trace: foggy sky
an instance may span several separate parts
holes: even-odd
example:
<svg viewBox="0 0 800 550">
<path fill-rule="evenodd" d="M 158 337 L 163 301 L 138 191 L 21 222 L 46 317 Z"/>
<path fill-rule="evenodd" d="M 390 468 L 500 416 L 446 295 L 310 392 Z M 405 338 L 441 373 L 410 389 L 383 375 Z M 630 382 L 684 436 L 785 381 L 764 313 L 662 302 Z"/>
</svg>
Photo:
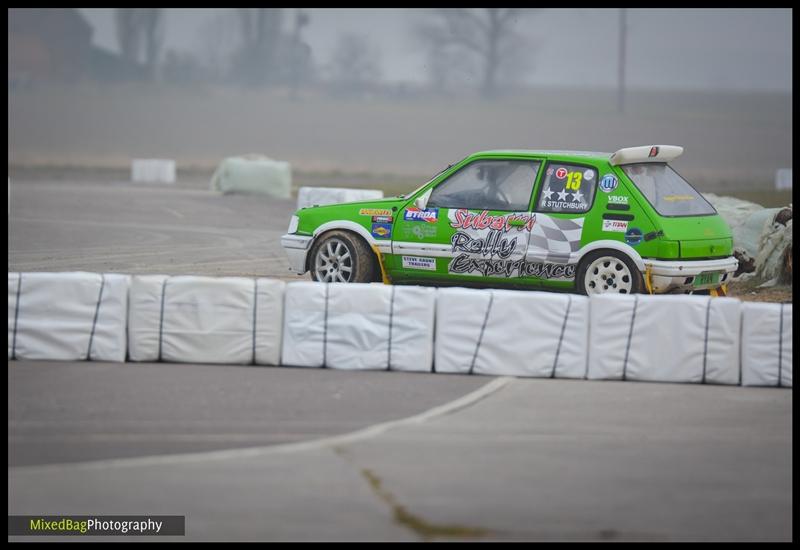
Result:
<svg viewBox="0 0 800 550">
<path fill-rule="evenodd" d="M 627 79 L 630 88 L 709 90 L 764 90 L 788 92 L 792 90 L 791 9 L 629 9 Z M 515 25 L 531 39 L 530 54 L 534 67 L 523 80 L 533 85 L 615 88 L 619 29 L 618 9 L 543 9 L 519 18 Z M 383 78 L 390 82 L 424 82 L 426 78 L 426 58 L 410 30 L 424 9 L 340 9 L 310 8 L 311 22 L 304 30 L 304 38 L 312 46 L 315 64 L 322 66 L 326 64 L 339 36 L 346 31 L 364 34 L 381 53 Z M 212 32 L 214 18 L 224 18 L 225 9 L 168 8 L 166 15 L 166 33 L 162 54 L 170 49 L 201 54 L 215 42 L 234 43 L 237 30 L 229 25 L 225 33 Z M 93 27 L 95 45 L 117 51 L 112 8 L 80 8 Z M 294 17 L 291 10 L 286 13 L 286 26 Z"/>
</svg>

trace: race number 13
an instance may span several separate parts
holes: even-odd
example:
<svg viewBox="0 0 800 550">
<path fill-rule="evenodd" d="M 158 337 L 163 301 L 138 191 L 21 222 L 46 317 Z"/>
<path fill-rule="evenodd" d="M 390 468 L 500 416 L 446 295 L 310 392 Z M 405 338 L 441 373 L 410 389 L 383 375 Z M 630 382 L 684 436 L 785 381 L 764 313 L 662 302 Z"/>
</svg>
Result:
<svg viewBox="0 0 800 550">
<path fill-rule="evenodd" d="M 582 180 L 582 173 L 575 171 L 577 172 L 572 172 L 568 174 L 567 182 L 566 183 L 565 188 L 569 190 L 574 190 L 576 191 L 580 189 Z"/>
</svg>

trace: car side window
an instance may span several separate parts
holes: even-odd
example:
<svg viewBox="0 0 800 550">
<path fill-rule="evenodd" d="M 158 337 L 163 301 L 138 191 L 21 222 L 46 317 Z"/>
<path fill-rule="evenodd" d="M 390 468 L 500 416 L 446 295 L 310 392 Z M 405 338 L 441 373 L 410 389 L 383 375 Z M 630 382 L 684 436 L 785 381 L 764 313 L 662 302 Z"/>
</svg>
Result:
<svg viewBox="0 0 800 550">
<path fill-rule="evenodd" d="M 547 168 L 544 179 L 541 185 L 537 207 L 537 212 L 568 213 L 585 213 L 591 208 L 595 193 L 598 173 L 596 169 L 592 167 L 560 163 L 550 163 Z"/>
<path fill-rule="evenodd" d="M 464 167 L 434 189 L 428 202 L 428 207 L 479 210 L 521 211 L 528 211 L 533 187 L 540 165 L 539 161 L 517 160 L 488 160 L 474 162 Z"/>
</svg>

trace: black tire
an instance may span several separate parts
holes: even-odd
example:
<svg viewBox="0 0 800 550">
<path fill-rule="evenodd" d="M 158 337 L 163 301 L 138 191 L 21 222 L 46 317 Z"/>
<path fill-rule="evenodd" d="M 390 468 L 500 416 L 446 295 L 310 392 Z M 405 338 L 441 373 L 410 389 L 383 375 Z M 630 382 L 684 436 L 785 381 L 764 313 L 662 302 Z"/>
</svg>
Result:
<svg viewBox="0 0 800 550">
<path fill-rule="evenodd" d="M 614 258 L 626 266 L 631 276 L 630 292 L 625 292 L 631 294 L 644 292 L 645 287 L 643 275 L 628 256 L 622 253 L 616 251 L 607 249 L 594 251 L 586 255 L 580 262 L 576 275 L 576 289 L 580 294 L 588 295 L 586 287 L 586 273 L 590 266 L 597 260 L 604 257 Z M 609 288 L 608 291 L 613 292 L 624 293 Z M 600 289 L 600 293 L 605 292 Z"/>
<path fill-rule="evenodd" d="M 360 237 L 352 232 L 341 230 L 332 230 L 321 235 L 312 246 L 308 259 L 308 267 L 313 280 L 325 282 L 365 283 L 374 281 L 376 277 L 380 273 L 377 260 L 373 252 L 365 241 Z M 348 257 L 341 251 L 341 247 L 345 247 Z M 332 255 L 331 251 L 337 252 Z"/>
</svg>

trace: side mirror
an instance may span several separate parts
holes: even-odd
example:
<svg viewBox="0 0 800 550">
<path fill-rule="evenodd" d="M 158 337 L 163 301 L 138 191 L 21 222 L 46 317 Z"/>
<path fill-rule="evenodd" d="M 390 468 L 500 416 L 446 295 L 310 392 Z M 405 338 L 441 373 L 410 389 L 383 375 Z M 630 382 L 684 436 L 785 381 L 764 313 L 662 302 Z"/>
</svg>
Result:
<svg viewBox="0 0 800 550">
<path fill-rule="evenodd" d="M 414 206 L 420 210 L 425 210 L 432 191 L 433 190 L 429 190 L 418 197 L 414 201 Z"/>
</svg>

